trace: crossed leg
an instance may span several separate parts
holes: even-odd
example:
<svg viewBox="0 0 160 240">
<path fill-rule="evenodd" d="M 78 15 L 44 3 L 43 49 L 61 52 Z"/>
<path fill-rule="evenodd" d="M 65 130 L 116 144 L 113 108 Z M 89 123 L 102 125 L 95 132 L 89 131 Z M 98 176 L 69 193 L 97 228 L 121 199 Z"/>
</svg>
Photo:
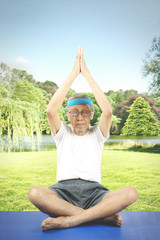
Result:
<svg viewBox="0 0 160 240">
<path fill-rule="evenodd" d="M 115 220 L 121 225 L 121 216 L 116 214 L 137 200 L 138 196 L 136 189 L 132 187 L 128 187 L 115 191 L 111 192 L 104 196 L 101 202 L 94 206 L 86 210 L 73 205 L 59 198 L 57 194 L 51 190 L 40 186 L 35 186 L 30 189 L 28 193 L 29 200 L 41 211 L 47 214 L 51 217 L 43 221 L 41 225 L 41 230 L 43 231 L 60 228 L 68 228 L 77 226 L 83 223 L 89 222 L 97 220 L 102 221 L 107 224 L 107 222 Z"/>
<path fill-rule="evenodd" d="M 45 213 L 52 217 L 65 216 L 71 216 L 79 214 L 84 210 L 67 202 L 67 201 L 60 199 L 57 193 L 47 188 L 39 186 L 32 186 L 28 193 L 28 197 L 32 204 L 34 204 L 38 209 L 44 213 Z"/>
</svg>

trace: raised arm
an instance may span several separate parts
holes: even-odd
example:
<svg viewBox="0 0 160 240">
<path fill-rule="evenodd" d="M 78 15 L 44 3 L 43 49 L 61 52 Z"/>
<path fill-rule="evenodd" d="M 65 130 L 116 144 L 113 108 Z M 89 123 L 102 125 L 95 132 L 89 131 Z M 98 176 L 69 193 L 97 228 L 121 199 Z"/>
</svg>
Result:
<svg viewBox="0 0 160 240">
<path fill-rule="evenodd" d="M 65 98 L 70 87 L 80 72 L 80 48 L 79 46 L 78 52 L 72 71 L 68 77 L 59 88 L 55 93 L 52 98 L 46 109 L 48 121 L 50 127 L 53 134 L 56 135 L 56 134 L 59 130 L 61 126 L 61 122 L 60 118 L 58 114 L 58 110 L 61 106 Z"/>
<path fill-rule="evenodd" d="M 82 46 L 81 48 L 80 46 L 81 58 L 80 57 L 81 65 L 81 69 L 80 67 L 81 72 L 86 79 L 92 90 L 99 106 L 101 107 L 102 113 L 100 118 L 99 125 L 101 131 L 104 137 L 106 137 L 111 125 L 112 119 L 112 108 L 107 98 L 104 93 L 95 81 L 91 75 L 91 74 L 88 69 L 84 59 Z"/>
</svg>

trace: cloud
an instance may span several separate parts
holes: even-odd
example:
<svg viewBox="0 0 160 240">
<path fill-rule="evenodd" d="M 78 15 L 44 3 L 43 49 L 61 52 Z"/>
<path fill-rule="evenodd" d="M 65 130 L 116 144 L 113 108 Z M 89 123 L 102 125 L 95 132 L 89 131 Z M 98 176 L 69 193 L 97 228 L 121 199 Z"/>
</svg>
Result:
<svg viewBox="0 0 160 240">
<path fill-rule="evenodd" d="M 21 63 L 24 64 L 28 63 L 28 59 L 27 61 L 23 56 L 19 56 L 16 60 L 17 63 Z"/>
</svg>

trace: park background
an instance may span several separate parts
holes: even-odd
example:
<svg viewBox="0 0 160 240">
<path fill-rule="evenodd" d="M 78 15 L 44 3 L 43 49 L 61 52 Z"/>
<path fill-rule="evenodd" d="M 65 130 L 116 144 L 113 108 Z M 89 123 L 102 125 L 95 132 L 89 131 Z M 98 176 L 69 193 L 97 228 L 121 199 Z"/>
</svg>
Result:
<svg viewBox="0 0 160 240">
<path fill-rule="evenodd" d="M 27 191 L 33 185 L 41 185 L 47 187 L 56 182 L 56 148 L 50 132 L 46 116 L 46 107 L 52 96 L 69 74 L 72 69 L 79 45 L 83 46 L 85 59 L 90 72 L 105 93 L 113 108 L 113 119 L 111 129 L 111 137 L 105 144 L 102 159 L 102 184 L 113 190 L 130 185 L 136 187 L 139 193 L 139 200 L 127 210 L 160 211 L 160 205 L 160 116 L 160 17 L 159 13 L 160 5 L 159 0 L 147 1 L 114 1 L 102 0 L 98 1 L 84 0 L 79 2 L 71 0 L 65 1 L 38 0 L 34 1 L 7 0 L 1 3 L 0 16 L 0 29 L 1 33 L 0 44 L 0 167 L 0 182 L 1 188 L 0 197 L 0 211 L 17 211 L 36 210 L 27 200 Z M 96 113 L 91 125 L 97 124 L 101 113 L 100 109 L 84 78 L 81 74 L 76 80 L 69 91 L 59 113 L 62 120 L 68 123 L 65 112 L 68 98 L 76 93 L 87 93 L 92 99 Z"/>
</svg>

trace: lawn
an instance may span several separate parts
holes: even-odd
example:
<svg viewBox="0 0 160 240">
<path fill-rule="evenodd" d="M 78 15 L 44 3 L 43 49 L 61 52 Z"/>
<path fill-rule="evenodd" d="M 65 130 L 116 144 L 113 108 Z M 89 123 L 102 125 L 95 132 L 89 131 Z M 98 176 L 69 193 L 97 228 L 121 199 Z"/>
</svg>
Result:
<svg viewBox="0 0 160 240">
<path fill-rule="evenodd" d="M 143 211 L 160 211 L 160 155 L 155 153 L 132 152 L 111 150 L 104 150 L 102 157 L 102 184 L 111 190 L 115 190 L 127 186 L 132 186 L 136 187 L 139 193 L 139 197 L 136 203 L 126 209 L 128 210 Z M 23 211 L 36 210 L 36 208 L 28 201 L 27 194 L 29 188 L 34 185 L 39 185 L 47 187 L 55 183 L 56 183 L 56 150 L 52 151 L 8 153 L 0 153 L 0 211 Z"/>
</svg>

